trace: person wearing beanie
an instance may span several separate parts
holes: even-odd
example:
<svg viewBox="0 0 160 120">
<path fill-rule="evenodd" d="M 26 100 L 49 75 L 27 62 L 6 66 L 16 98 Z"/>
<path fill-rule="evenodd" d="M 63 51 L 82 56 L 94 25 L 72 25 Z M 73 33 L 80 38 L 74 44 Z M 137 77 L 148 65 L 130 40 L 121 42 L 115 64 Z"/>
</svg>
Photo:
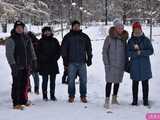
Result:
<svg viewBox="0 0 160 120">
<path fill-rule="evenodd" d="M 30 104 L 28 101 L 28 83 L 30 72 L 30 68 L 34 60 L 35 62 L 37 60 L 35 53 L 32 43 L 29 37 L 24 33 L 24 29 L 25 25 L 24 23 L 20 21 L 16 21 L 13 29 L 11 32 L 11 36 L 6 40 L 6 56 L 11 69 L 13 82 L 12 85 L 12 94 L 13 108 L 16 109 L 22 110 L 24 107 L 25 106 L 29 106 Z"/>
<path fill-rule="evenodd" d="M 38 71 L 39 73 L 42 77 L 42 87 L 43 99 L 44 101 L 48 101 L 48 90 L 47 92 L 48 86 L 48 80 L 50 80 L 50 98 L 52 101 L 56 101 L 58 99 L 55 96 L 56 78 L 56 76 L 59 72 L 58 61 L 60 57 L 60 47 L 59 43 L 57 39 L 53 37 L 53 33 L 51 28 L 49 27 L 44 27 L 42 30 L 42 37 L 38 42 L 37 50 L 38 62 Z"/>
<path fill-rule="evenodd" d="M 73 103 L 75 98 L 75 90 L 76 92 L 75 84 L 75 80 L 77 75 L 77 73 L 80 79 L 80 98 L 83 103 L 87 103 L 87 72 L 86 63 L 88 67 L 92 65 L 92 47 L 90 38 L 84 33 L 80 29 L 80 23 L 79 21 L 75 21 L 73 22 L 72 23 L 72 27 L 70 31 L 64 38 L 62 42 L 61 48 L 61 52 L 63 60 L 64 65 L 68 70 L 68 91 L 69 97 L 68 101 L 69 103 Z"/>
<path fill-rule="evenodd" d="M 113 27 L 111 27 L 109 31 L 109 34 L 106 38 L 103 46 L 103 50 L 102 54 L 103 58 L 103 62 L 105 67 L 105 76 L 106 84 L 105 93 L 105 97 L 106 97 L 104 106 L 106 109 L 110 109 L 110 96 L 112 88 L 112 84 L 114 85 L 112 99 L 112 104 L 119 104 L 118 99 L 118 93 L 120 84 L 122 81 L 124 73 L 126 69 L 126 63 L 128 62 L 127 55 L 127 48 L 128 32 L 124 30 L 124 28 L 120 21 L 114 21 Z"/>
<path fill-rule="evenodd" d="M 142 82 L 143 98 L 143 105 L 145 106 L 149 106 L 149 102 L 148 98 L 149 94 L 149 79 L 153 78 L 152 77 L 151 65 L 150 61 L 150 57 L 153 53 L 154 52 L 153 47 L 151 42 L 144 34 L 142 30 L 141 24 L 139 22 L 135 22 L 132 27 L 133 29 L 132 35 L 128 42 L 128 56 L 130 59 L 130 76 L 132 80 L 132 88 L 133 100 L 132 104 L 133 106 L 137 106 L 138 104 L 138 96 L 139 82 Z"/>
</svg>

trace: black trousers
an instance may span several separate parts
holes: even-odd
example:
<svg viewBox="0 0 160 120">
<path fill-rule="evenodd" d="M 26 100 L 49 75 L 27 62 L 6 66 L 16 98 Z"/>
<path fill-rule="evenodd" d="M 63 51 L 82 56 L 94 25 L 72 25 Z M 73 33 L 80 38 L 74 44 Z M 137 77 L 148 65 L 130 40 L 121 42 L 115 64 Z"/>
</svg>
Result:
<svg viewBox="0 0 160 120">
<path fill-rule="evenodd" d="M 55 93 L 55 84 L 56 78 L 56 74 L 51 74 L 49 75 L 45 74 L 47 75 L 42 75 L 42 80 L 43 78 L 42 84 L 42 88 L 43 96 L 46 97 L 47 97 L 47 91 L 48 81 L 50 77 L 50 93 L 51 97 L 54 97 Z"/>
<path fill-rule="evenodd" d="M 67 82 L 68 82 L 67 77 L 68 79 L 68 70 L 64 70 L 64 71 L 62 79 L 62 83 Z"/>
<path fill-rule="evenodd" d="M 110 97 L 112 87 L 112 83 L 106 83 L 106 97 Z M 119 88 L 119 83 L 115 84 L 114 83 L 113 95 L 116 96 L 117 96 Z"/>
<path fill-rule="evenodd" d="M 149 80 L 144 80 L 146 81 L 142 81 L 142 87 L 143 95 L 143 99 L 144 101 L 148 101 L 149 87 Z M 133 97 L 133 101 L 138 101 L 138 93 L 139 85 L 139 81 L 133 80 L 132 83 L 132 91 Z"/>
<path fill-rule="evenodd" d="M 28 69 L 24 69 L 22 70 L 18 70 L 17 74 L 16 76 L 12 75 L 13 82 L 12 85 L 12 90 L 11 95 L 13 102 L 13 106 L 20 105 L 25 105 L 27 103 L 28 99 L 28 80 L 29 78 Z"/>
</svg>

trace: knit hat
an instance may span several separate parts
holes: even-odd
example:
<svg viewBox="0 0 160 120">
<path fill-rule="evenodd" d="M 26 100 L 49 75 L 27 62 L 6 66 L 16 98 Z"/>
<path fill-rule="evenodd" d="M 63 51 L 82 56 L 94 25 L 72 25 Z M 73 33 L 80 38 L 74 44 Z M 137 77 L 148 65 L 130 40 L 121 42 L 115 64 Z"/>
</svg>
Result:
<svg viewBox="0 0 160 120">
<path fill-rule="evenodd" d="M 24 29 L 25 25 L 22 21 L 16 21 L 14 25 L 14 30 L 15 30 L 17 26 L 22 26 Z"/>
<path fill-rule="evenodd" d="M 80 25 L 80 22 L 76 20 L 71 23 L 72 27 L 77 24 Z"/>
<path fill-rule="evenodd" d="M 132 27 L 133 29 L 133 30 L 137 28 L 138 29 L 142 30 L 142 28 L 140 22 L 134 22 Z"/>
<path fill-rule="evenodd" d="M 50 27 L 46 26 L 48 27 L 43 27 L 42 32 L 43 33 L 47 31 L 51 31 L 52 33 L 52 31 L 51 27 Z"/>
<path fill-rule="evenodd" d="M 122 20 L 117 18 L 113 21 L 113 23 L 114 27 L 121 26 L 123 26 Z"/>
</svg>

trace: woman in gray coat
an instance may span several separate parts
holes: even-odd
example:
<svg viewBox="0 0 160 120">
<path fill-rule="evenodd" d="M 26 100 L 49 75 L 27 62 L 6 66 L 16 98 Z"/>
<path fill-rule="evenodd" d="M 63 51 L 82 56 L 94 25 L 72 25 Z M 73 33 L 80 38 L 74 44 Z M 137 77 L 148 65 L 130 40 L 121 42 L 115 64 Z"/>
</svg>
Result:
<svg viewBox="0 0 160 120">
<path fill-rule="evenodd" d="M 112 104 L 119 104 L 117 98 L 117 96 L 119 88 L 119 83 L 121 83 L 123 78 L 123 76 L 125 69 L 127 55 L 125 54 L 127 53 L 126 46 L 126 42 L 128 38 L 128 32 L 124 30 L 124 28 L 123 23 L 122 25 L 120 21 L 115 21 L 114 23 L 114 27 L 111 27 L 109 31 L 109 37 L 108 35 L 104 43 L 103 50 L 103 61 L 105 66 L 105 70 L 106 88 L 106 99 L 104 107 L 108 109 L 110 105 L 110 96 L 112 85 L 112 83 L 114 83 L 114 87 L 112 99 Z"/>
</svg>

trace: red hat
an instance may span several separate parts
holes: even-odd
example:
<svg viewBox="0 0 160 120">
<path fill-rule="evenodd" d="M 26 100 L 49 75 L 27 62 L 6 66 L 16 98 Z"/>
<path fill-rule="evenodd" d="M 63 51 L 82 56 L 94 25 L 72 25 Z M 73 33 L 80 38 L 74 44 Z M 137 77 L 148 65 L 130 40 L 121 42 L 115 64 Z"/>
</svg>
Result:
<svg viewBox="0 0 160 120">
<path fill-rule="evenodd" d="M 134 22 L 132 28 L 134 29 L 138 28 L 137 29 L 143 30 L 142 29 L 140 22 Z"/>
</svg>

